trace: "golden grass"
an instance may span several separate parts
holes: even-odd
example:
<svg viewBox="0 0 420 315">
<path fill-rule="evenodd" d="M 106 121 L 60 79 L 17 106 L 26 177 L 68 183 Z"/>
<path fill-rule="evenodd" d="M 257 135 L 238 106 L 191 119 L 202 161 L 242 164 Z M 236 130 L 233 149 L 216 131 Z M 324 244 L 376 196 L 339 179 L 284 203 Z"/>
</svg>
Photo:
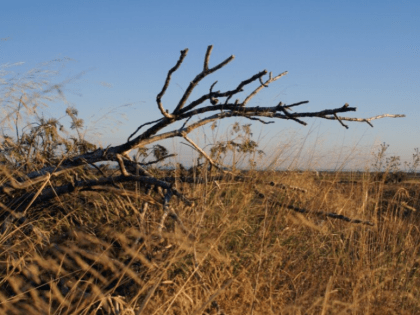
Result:
<svg viewBox="0 0 420 315">
<path fill-rule="evenodd" d="M 223 181 L 204 184 L 177 184 L 196 204 L 190 208 L 174 198 L 172 206 L 195 239 L 189 238 L 176 222 L 168 218 L 161 237 L 158 232 L 163 211 L 157 194 L 141 223 L 142 198 L 105 192 L 86 192 L 64 197 L 45 208 L 30 208 L 27 220 L 23 225 L 10 224 L 0 238 L 0 314 L 215 314 L 219 313 L 236 314 L 420 314 L 420 274 L 418 269 L 420 260 L 420 238 L 418 213 L 420 189 L 414 184 L 386 184 L 372 181 L 367 174 L 356 182 L 340 183 L 342 172 L 321 179 L 308 172 L 283 172 L 253 172 L 252 176 L 308 189 L 306 193 L 245 182 Z M 376 226 L 354 224 L 309 214 L 304 216 L 288 210 L 280 204 L 343 214 L 349 217 L 372 221 Z M 265 198 L 258 198 L 255 187 L 264 194 Z"/>
</svg>

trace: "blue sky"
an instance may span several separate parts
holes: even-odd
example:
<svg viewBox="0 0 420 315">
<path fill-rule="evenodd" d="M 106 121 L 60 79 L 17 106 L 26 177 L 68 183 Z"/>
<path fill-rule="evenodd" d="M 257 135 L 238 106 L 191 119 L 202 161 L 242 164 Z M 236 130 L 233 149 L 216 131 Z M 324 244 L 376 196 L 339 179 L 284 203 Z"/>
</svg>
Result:
<svg viewBox="0 0 420 315">
<path fill-rule="evenodd" d="M 210 64 L 214 65 L 232 54 L 237 57 L 232 63 L 200 84 L 196 96 L 207 91 L 212 82 L 219 80 L 218 89 L 231 89 L 244 79 L 264 69 L 276 74 L 288 70 L 289 74 L 266 89 L 254 100 L 254 104 L 274 105 L 281 101 L 288 103 L 304 100 L 311 102 L 300 110 L 318 110 L 342 106 L 346 102 L 359 108 L 352 116 L 367 117 L 385 113 L 406 114 L 408 118 L 377 120 L 372 128 L 364 124 L 351 124 L 347 131 L 336 121 L 307 120 L 310 126 L 304 127 L 285 121 L 277 121 L 275 125 L 260 127 L 254 123 L 252 128 L 256 134 L 264 135 L 265 147 L 275 146 L 286 131 L 295 130 L 305 138 L 309 131 L 324 143 L 325 150 L 338 147 L 352 147 L 356 144 L 370 148 L 374 143 L 388 142 L 392 153 L 409 160 L 414 148 L 419 147 L 420 123 L 419 107 L 420 92 L 420 1 L 170 1 L 2 1 L 0 16 L 0 37 L 9 39 L 0 43 L 0 64 L 26 62 L 16 72 L 35 67 L 42 62 L 67 57 L 73 60 L 67 64 L 60 80 L 85 72 L 79 79 L 72 82 L 64 89 L 68 101 L 78 109 L 82 118 L 91 123 L 111 110 L 111 118 L 122 121 L 117 130 L 101 124 L 102 142 L 120 143 L 140 124 L 161 117 L 154 100 L 161 89 L 167 72 L 175 64 L 181 50 L 188 47 L 189 53 L 181 69 L 175 74 L 170 88 L 163 100 L 166 108 L 173 108 L 189 83 L 201 69 L 206 48 L 210 44 L 215 45 Z M 55 110 L 63 111 L 63 107 L 45 109 L 45 115 L 55 115 Z M 120 120 L 118 113 L 125 113 L 128 119 Z"/>
</svg>

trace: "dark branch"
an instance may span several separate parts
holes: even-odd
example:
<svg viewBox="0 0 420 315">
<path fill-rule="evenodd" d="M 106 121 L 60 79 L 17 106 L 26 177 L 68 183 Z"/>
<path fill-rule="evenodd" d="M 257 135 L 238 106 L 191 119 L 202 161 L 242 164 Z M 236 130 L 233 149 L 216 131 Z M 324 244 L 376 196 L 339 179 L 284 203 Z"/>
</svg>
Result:
<svg viewBox="0 0 420 315">
<path fill-rule="evenodd" d="M 205 59 L 204 63 L 203 72 L 207 72 L 209 70 L 208 68 L 210 56 L 212 51 L 213 47 L 212 45 L 209 45 L 206 52 Z"/>
<path fill-rule="evenodd" d="M 177 106 L 175 110 L 174 109 L 174 114 L 178 114 L 179 112 L 184 106 L 186 102 L 196 85 L 204 78 L 214 72 L 220 69 L 226 65 L 234 59 L 233 55 L 228 58 L 216 66 L 214 67 L 209 69 L 205 69 L 199 74 L 195 77 L 195 79 L 191 82 Z M 209 59 L 212 48 L 212 46 L 209 46 L 206 56 L 205 60 L 205 65 L 204 69 L 208 64 L 208 59 Z"/>
<path fill-rule="evenodd" d="M 156 123 L 161 121 L 164 118 L 161 118 L 156 120 L 140 125 L 128 138 L 127 141 L 128 143 L 132 137 L 143 127 L 148 125 Z"/>
<path fill-rule="evenodd" d="M 211 98 L 212 96 L 218 98 L 227 97 L 225 104 L 227 104 L 230 99 L 233 95 L 237 94 L 243 91 L 243 88 L 247 85 L 257 80 L 261 77 L 266 74 L 266 73 L 265 69 L 264 71 L 258 73 L 254 75 L 250 78 L 241 82 L 237 87 L 236 89 L 228 91 L 222 93 L 218 92 L 213 92 L 202 96 L 198 99 L 192 102 L 181 110 L 180 109 L 179 114 L 182 114 L 192 109 L 198 105 Z"/>
<path fill-rule="evenodd" d="M 170 191 L 181 200 L 187 204 L 192 206 L 192 202 L 187 199 L 184 195 L 177 190 L 169 183 L 152 177 L 146 176 L 126 175 L 128 176 L 120 175 L 121 176 L 101 178 L 93 180 L 83 181 L 77 181 L 57 187 L 45 189 L 39 195 L 35 202 L 32 203 L 32 205 L 40 204 L 58 196 L 84 190 L 90 189 L 96 186 L 104 186 L 112 184 L 128 182 L 138 182 L 147 185 L 153 185 Z M 25 195 L 25 199 L 31 199 L 36 195 L 33 193 Z M 15 212 L 21 212 L 27 204 L 23 204 Z"/>
<path fill-rule="evenodd" d="M 176 71 L 180 66 L 182 63 L 188 52 L 188 49 L 186 49 L 181 51 L 181 54 L 179 59 L 177 63 L 173 68 L 169 70 L 166 80 L 161 92 L 157 95 L 156 102 L 157 100 L 158 107 L 164 117 L 168 118 L 172 118 L 173 116 L 167 113 L 163 106 L 161 102 L 161 99 L 166 91 L 169 85 L 171 78 L 172 73 Z"/>
<path fill-rule="evenodd" d="M 298 106 L 309 103 L 309 101 L 303 101 L 295 103 L 288 105 L 284 105 L 284 108 L 289 108 L 293 107 Z"/>
</svg>

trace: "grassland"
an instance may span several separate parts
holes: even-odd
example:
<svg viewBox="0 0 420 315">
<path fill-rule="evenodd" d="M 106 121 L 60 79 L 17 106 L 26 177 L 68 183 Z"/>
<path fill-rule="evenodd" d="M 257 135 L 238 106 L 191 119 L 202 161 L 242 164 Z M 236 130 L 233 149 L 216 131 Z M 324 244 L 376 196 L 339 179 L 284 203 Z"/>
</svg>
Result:
<svg viewBox="0 0 420 315">
<path fill-rule="evenodd" d="M 3 86 L 0 97 L 2 112 L 0 143 L 0 314 L 340 314 L 420 314 L 419 251 L 419 178 L 378 173 L 271 171 L 292 158 L 291 169 L 303 154 L 303 144 L 296 154 L 286 142 L 270 161 L 258 147 L 259 141 L 254 141 L 249 119 L 265 124 L 272 123 L 264 119 L 292 120 L 302 125 L 310 118 L 333 120 L 347 129 L 346 122 L 370 123 L 376 119 L 405 117 L 400 114 L 385 114 L 368 118 L 342 117 L 343 113 L 357 111 L 347 103 L 337 108 L 311 112 L 299 112 L 294 109 L 309 101 L 265 107 L 246 105 L 255 95 L 288 72 L 273 76 L 266 69 L 242 81 L 232 90 L 213 91 L 214 83 L 209 88 L 209 92 L 194 100 L 189 100 L 192 91 L 204 78 L 233 61 L 233 55 L 211 68 L 209 62 L 213 46 L 208 46 L 204 61 L 204 67 L 190 83 L 176 107 L 169 110 L 162 101 L 173 72 L 179 68 L 189 49 L 181 51 L 178 61 L 168 72 L 163 88 L 156 98 L 161 118 L 138 126 L 125 143 L 104 148 L 86 135 L 89 129 L 64 96 L 61 84 L 50 84 L 47 79 L 55 72 L 48 69 L 32 70 L 22 76 L 5 71 L 1 71 Z M 172 170 L 162 166 L 176 156 L 159 143 L 178 138 L 197 154 L 199 166 L 187 170 L 179 164 Z M 387 145 L 383 143 L 374 158 L 373 169 L 395 173 L 401 165 L 399 157 L 386 155 Z M 213 139 L 202 148 L 187 135 L 206 126 Z M 42 110 L 54 102 L 64 102 L 67 108 L 60 118 L 44 117 Z M 225 141 L 217 124 L 221 119 L 246 118 L 247 124 L 234 123 Z M 413 173 L 420 165 L 420 153 L 417 149 L 412 162 L 404 165 Z M 255 85 L 244 98 L 233 100 L 251 82 Z M 260 169 L 245 172 L 237 169 L 244 165 Z M 226 172 L 224 165 L 232 165 L 232 172 Z M 109 168 L 112 163 L 118 163 L 118 168 Z"/>
<path fill-rule="evenodd" d="M 406 179 L 399 183 L 389 183 L 369 173 L 328 173 L 255 171 L 245 174 L 250 180 L 242 181 L 227 178 L 203 183 L 175 183 L 177 188 L 194 200 L 194 205 L 188 206 L 175 198 L 171 204 L 174 213 L 169 213 L 162 226 L 163 199 L 158 191 L 146 194 L 138 187 L 138 194 L 104 191 L 82 191 L 62 196 L 50 202 L 31 207 L 26 214 L 26 221 L 5 223 L 0 238 L 0 313 L 6 314 L 288 314 L 420 314 L 420 241 L 418 208 L 420 191 L 416 178 Z M 374 225 L 355 224 L 327 217 L 315 211 L 331 212 L 370 222 Z M 310 212 L 302 214 L 289 209 L 291 205 Z M 267 180 L 286 185 L 281 187 L 266 185 Z M 307 191 L 289 189 L 291 185 Z M 3 210 L 2 221 L 7 217 Z"/>
</svg>

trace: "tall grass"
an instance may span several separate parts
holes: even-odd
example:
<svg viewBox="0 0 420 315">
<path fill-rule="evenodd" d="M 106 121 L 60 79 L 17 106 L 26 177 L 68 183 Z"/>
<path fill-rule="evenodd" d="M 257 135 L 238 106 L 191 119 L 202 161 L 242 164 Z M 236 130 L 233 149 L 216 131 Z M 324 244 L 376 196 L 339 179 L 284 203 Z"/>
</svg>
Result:
<svg viewBox="0 0 420 315">
<path fill-rule="evenodd" d="M 192 314 L 224 312 L 228 314 L 372 314 L 383 313 L 412 314 L 420 312 L 419 253 L 420 240 L 418 216 L 412 211 L 419 205 L 419 191 L 416 184 L 394 185 L 371 181 L 368 172 L 351 183 L 339 183 L 344 174 L 337 173 L 321 179 L 308 172 L 294 172 L 254 171 L 254 182 L 221 181 L 204 184 L 180 184 L 183 191 L 195 201 L 194 207 L 187 207 L 180 202 L 173 205 L 194 239 L 172 220 L 167 220 L 161 236 L 158 232 L 162 213 L 160 195 L 116 195 L 111 192 L 84 192 L 57 199 L 47 207 L 30 209 L 24 225 L 10 224 L 0 238 L 1 287 L 0 292 L 0 311 L 6 314 Z M 338 212 L 347 216 L 373 221 L 375 226 L 358 225 L 308 214 L 304 216 L 291 212 L 285 206 L 291 204 L 308 209 Z M 270 186 L 255 183 L 259 177 L 307 189 L 307 193 L 276 189 Z M 140 213 L 145 200 L 150 202 L 148 212 Z M 255 194 L 255 188 L 264 193 L 264 199 Z"/>
<path fill-rule="evenodd" d="M 112 174 L 116 170 L 105 167 L 79 169 L 35 185 L 12 197 L 5 194 L 0 195 L 0 216 L 2 227 L 0 238 L 0 314 L 314 314 L 420 314 L 419 248 L 420 244 L 419 217 L 416 211 L 420 204 L 420 190 L 416 179 L 395 184 L 387 183 L 383 177 L 366 173 L 335 172 L 318 174 L 308 171 L 273 171 L 278 164 L 290 160 L 297 165 L 284 146 L 278 155 L 265 162 L 257 156 L 249 162 L 259 161 L 257 167 L 245 174 L 247 181 L 231 179 L 199 181 L 191 183 L 175 182 L 175 186 L 195 202 L 191 207 L 174 198 L 170 205 L 174 211 L 164 210 L 162 192 L 135 184 L 119 184 L 114 187 L 97 187 L 64 195 L 43 203 L 30 203 L 25 210 L 25 220 L 9 220 L 9 206 L 17 206 L 29 196 L 35 200 L 36 193 L 77 177 L 88 180 L 104 174 Z M 62 135 L 59 120 L 41 120 L 35 111 L 41 104 L 28 102 L 49 93 L 52 89 L 33 85 L 45 94 L 34 91 L 33 98 L 19 95 L 18 80 L 9 89 L 9 98 L 0 99 L 7 119 L 2 121 L 8 131 L 19 131 L 15 137 L 3 137 L 0 149 L 0 187 L 12 178 L 17 178 L 28 172 L 59 162 L 66 156 L 92 150 L 92 146 L 76 134 L 81 123 L 75 111 L 69 109 L 67 115 L 74 127 L 74 139 L 70 140 Z M 156 176 L 184 176 L 210 178 L 206 166 L 189 170 L 179 169 L 172 170 L 150 169 Z M 373 226 L 350 223 L 319 215 L 319 211 L 336 213 L 374 223 Z M 310 210 L 303 215 L 289 210 L 290 206 Z M 264 184 L 271 181 L 283 184 L 284 189 Z M 255 145 L 246 137 L 238 140 L 245 140 L 247 150 Z M 237 155 L 232 160 L 247 163 L 246 157 Z M 238 145 L 231 142 L 218 143 L 221 148 Z M 32 113 L 37 119 L 37 125 L 28 125 Z M 302 189 L 287 189 L 288 185 Z M 19 88 L 29 89 L 26 83 Z M 263 170 L 260 163 L 267 163 Z"/>
</svg>

